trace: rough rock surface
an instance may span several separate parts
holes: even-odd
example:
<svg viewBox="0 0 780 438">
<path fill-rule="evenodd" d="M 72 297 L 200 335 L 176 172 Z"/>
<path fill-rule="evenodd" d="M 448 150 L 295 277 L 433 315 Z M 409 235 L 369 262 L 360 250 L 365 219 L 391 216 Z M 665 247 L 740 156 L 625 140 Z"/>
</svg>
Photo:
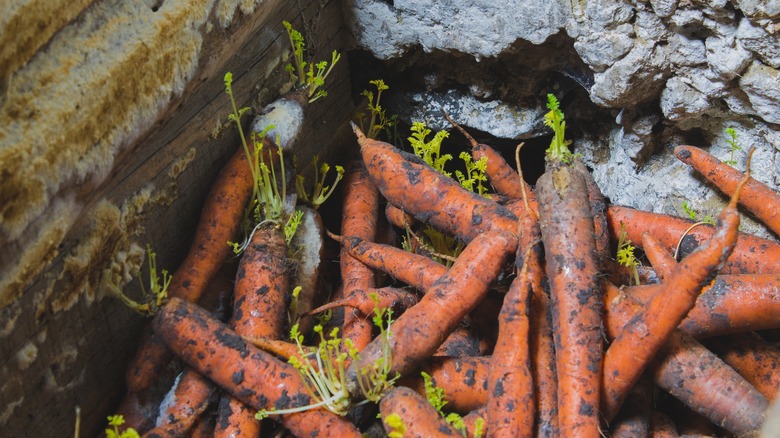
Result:
<svg viewBox="0 0 780 438">
<path fill-rule="evenodd" d="M 706 147 L 718 157 L 729 158 L 732 150 L 725 142 L 724 128 L 735 127 L 742 147 L 755 146 L 754 176 L 778 189 L 780 100 L 780 7 L 775 0 L 631 0 L 467 2 L 348 0 L 344 12 L 359 47 L 381 60 L 390 86 L 397 71 L 400 84 L 423 64 L 429 81 L 399 91 L 390 108 L 404 119 L 437 122 L 436 111 L 444 98 L 454 117 L 466 126 L 503 138 L 527 138 L 545 134 L 532 119 L 544 113 L 542 96 L 552 91 L 562 98 L 570 126 L 580 125 L 570 134 L 593 168 L 595 177 L 613 202 L 668 213 L 679 213 L 683 199 L 709 216 L 718 212 L 725 199 L 670 155 L 674 145 L 684 142 Z M 747 225 L 746 229 L 773 237 L 760 227 Z M 736 151 L 735 157 L 742 167 L 746 151 Z M 507 107 L 518 117 L 505 117 Z"/>
</svg>

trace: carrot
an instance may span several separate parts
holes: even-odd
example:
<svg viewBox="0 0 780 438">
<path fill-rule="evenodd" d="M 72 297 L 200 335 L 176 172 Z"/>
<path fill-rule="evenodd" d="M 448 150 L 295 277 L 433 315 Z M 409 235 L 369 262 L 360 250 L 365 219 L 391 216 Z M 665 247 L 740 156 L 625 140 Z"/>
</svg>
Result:
<svg viewBox="0 0 780 438">
<path fill-rule="evenodd" d="M 375 306 L 381 308 L 393 308 L 401 311 L 417 303 L 418 299 L 416 295 L 407 289 L 388 287 L 382 288 L 365 290 L 359 289 L 354 290 L 348 295 L 314 309 L 309 313 L 313 314 L 320 313 L 330 309 L 341 307 L 349 307 L 355 309 L 362 315 L 371 315 Z M 374 295 L 379 300 L 375 302 L 370 295 Z"/>
<path fill-rule="evenodd" d="M 429 290 L 436 281 L 447 272 L 447 267 L 427 257 L 411 253 L 392 246 L 375 243 L 353 236 L 338 236 L 328 233 L 332 238 L 340 242 L 347 253 L 371 268 L 379 270 L 412 287 L 423 292 Z"/>
<path fill-rule="evenodd" d="M 419 370 L 429 374 L 434 385 L 444 391 L 447 401 L 447 409 L 459 413 L 464 414 L 484 406 L 487 400 L 488 387 L 487 387 L 489 368 L 491 360 L 491 356 L 463 357 L 448 357 L 440 356 L 429 358 L 421 363 Z M 397 381 L 397 386 L 403 386 L 411 388 L 420 394 L 425 396 L 425 386 L 420 374 L 412 374 Z"/>
<path fill-rule="evenodd" d="M 739 436 L 755 433 L 761 426 L 768 403 L 765 397 L 727 365 L 691 337 L 677 331 L 659 353 L 659 360 L 652 371 L 656 384 L 714 423 Z"/>
<path fill-rule="evenodd" d="M 467 131 L 449 117 L 449 115 L 443 112 L 444 117 L 453 126 L 468 140 L 471 146 L 471 155 L 475 161 L 486 158 L 487 162 L 486 174 L 496 192 L 507 197 L 517 199 L 522 198 L 522 190 L 521 183 L 517 176 L 517 171 L 508 164 L 501 154 L 491 147 L 487 145 L 478 143 Z"/>
<path fill-rule="evenodd" d="M 670 418 L 661 412 L 653 411 L 650 415 L 650 437 L 655 438 L 675 438 L 679 437 L 676 427 Z"/>
<path fill-rule="evenodd" d="M 414 218 L 403 211 L 399 208 L 393 205 L 388 203 L 385 208 L 385 216 L 389 223 L 398 228 L 404 229 L 409 226 L 412 226 L 415 222 Z"/>
<path fill-rule="evenodd" d="M 213 438 L 231 438 L 249 436 L 247 437 L 259 436 L 261 431 L 260 422 L 255 419 L 255 415 L 256 411 L 245 404 L 238 402 L 233 397 L 221 397 L 217 411 L 217 420 L 213 432 Z"/>
<path fill-rule="evenodd" d="M 453 330 L 431 355 L 434 357 L 451 357 L 456 358 L 476 356 L 480 356 L 489 353 L 493 346 L 479 336 L 474 327 L 471 323 L 471 319 L 467 315 L 458 327 Z"/>
<path fill-rule="evenodd" d="M 355 236 L 372 242 L 376 238 L 379 203 L 379 194 L 375 186 L 371 181 L 363 163 L 357 160 L 349 172 L 345 177 L 341 231 L 343 235 Z M 346 297 L 356 290 L 366 290 L 376 287 L 376 282 L 373 271 L 362 263 L 349 255 L 346 251 L 342 250 L 340 258 L 341 275 L 343 287 L 342 292 Z M 355 347 L 359 352 L 371 339 L 373 326 L 370 318 L 366 317 L 371 313 L 362 313 L 354 309 L 345 309 L 343 330 L 341 335 L 346 339 L 351 339 Z"/>
<path fill-rule="evenodd" d="M 197 419 L 195 423 L 190 430 L 187 438 L 221 438 L 216 435 L 215 424 L 215 419 L 213 415 L 200 415 Z"/>
<path fill-rule="evenodd" d="M 291 366 L 252 346 L 225 325 L 216 320 L 197 306 L 173 297 L 152 322 L 154 330 L 180 358 L 233 396 L 256 410 L 269 409 L 280 409 L 311 404 L 311 398 L 298 372 Z M 301 412 L 281 415 L 281 423 L 299 437 L 313 434 L 360 437 L 359 433 L 351 423 L 342 417 L 320 409 L 312 409 Z"/>
<path fill-rule="evenodd" d="M 729 196 L 733 194 L 743 178 L 743 174 L 736 169 L 722 162 L 707 152 L 697 147 L 684 145 L 675 148 L 674 155 L 679 159 L 692 167 L 723 192 Z M 750 177 L 743 189 L 744 193 L 739 202 L 750 211 L 763 223 L 777 235 L 780 235 L 780 196 L 767 186 Z"/>
<path fill-rule="evenodd" d="M 664 279 L 662 292 L 656 293 L 646 305 L 644 310 L 623 327 L 622 331 L 613 341 L 605 353 L 604 361 L 602 403 L 605 418 L 609 421 L 616 415 L 629 391 L 641 376 L 646 366 L 671 334 L 694 306 L 702 289 L 723 265 L 735 247 L 740 219 L 737 209 L 737 201 L 749 174 L 749 169 L 747 176 L 735 191 L 728 205 L 718 216 L 716 232 L 712 238 L 686 257 L 669 272 L 661 272 Z"/>
<path fill-rule="evenodd" d="M 690 336 L 677 329 L 672 333 L 667 342 L 658 352 L 649 370 L 656 384 L 711 421 L 738 435 L 754 430 L 761 424 L 763 413 L 768 404 L 765 398 L 736 372 Z M 605 321 L 608 334 L 620 333 L 624 327 L 643 306 L 609 282 L 605 282 L 606 297 L 610 307 L 608 316 Z M 629 304 L 620 311 L 616 308 L 622 304 Z"/>
<path fill-rule="evenodd" d="M 177 297 L 193 302 L 197 301 L 230 253 L 230 249 L 227 242 L 233 239 L 239 228 L 244 212 L 245 206 L 252 193 L 253 183 L 252 174 L 243 149 L 239 148 L 219 174 L 206 198 L 190 249 L 185 259 L 173 274 L 168 290 L 169 297 Z M 129 392 L 137 392 L 149 387 L 172 356 L 155 335 L 144 338 L 126 372 L 126 381 Z"/>
<path fill-rule="evenodd" d="M 612 238 L 616 239 L 620 232 L 622 223 L 629 239 L 636 243 L 641 242 L 642 234 L 646 232 L 653 235 L 667 248 L 675 248 L 682 237 L 682 247 L 684 253 L 689 253 L 711 237 L 714 232 L 714 227 L 707 225 L 698 226 L 692 230 L 683 239 L 683 235 L 693 222 L 688 220 L 668 215 L 646 212 L 614 205 L 608 207 L 607 216 Z M 780 244 L 770 240 L 759 238 L 748 234 L 740 233 L 734 251 L 721 272 L 733 274 L 758 273 L 780 273 Z"/>
<path fill-rule="evenodd" d="M 652 396 L 652 387 L 651 382 L 647 379 L 642 379 L 638 383 L 632 390 L 623 407 L 610 426 L 612 438 L 619 438 L 623 437 L 627 438 L 648 436 L 650 427 L 649 420 L 650 409 L 653 403 Z"/>
<path fill-rule="evenodd" d="M 780 386 L 780 350 L 774 345 L 766 341 L 753 331 L 739 334 L 732 335 L 727 338 L 718 338 L 710 340 L 706 345 L 726 363 L 732 367 L 758 390 L 769 400 L 775 400 Z"/>
<path fill-rule="evenodd" d="M 389 372 L 396 372 L 404 375 L 415 369 L 420 362 L 430 356 L 442 342 L 447 335 L 452 332 L 465 315 L 475 307 L 487 293 L 490 284 L 498 275 L 505 259 L 516 249 L 517 239 L 511 234 L 500 232 L 490 232 L 478 236 L 467 246 L 447 273 L 439 279 L 417 304 L 407 310 L 392 324 L 389 348 L 393 354 Z M 383 338 L 377 337 L 362 351 L 359 360 L 351 364 L 347 371 L 347 384 L 352 394 L 358 394 L 358 371 L 376 362 L 384 354 Z"/>
<path fill-rule="evenodd" d="M 153 394 L 149 394 L 149 391 L 144 391 L 140 393 L 134 392 L 129 392 L 121 402 L 115 411 L 118 415 L 122 415 L 126 422 L 120 428 L 132 428 L 141 433 L 149 430 L 155 426 L 155 422 L 159 412 L 160 398 Z"/>
<path fill-rule="evenodd" d="M 160 407 L 160 414 L 157 421 L 157 426 L 145 435 L 152 437 L 181 436 L 191 429 L 198 418 L 208 406 L 214 393 L 214 386 L 200 374 L 190 368 L 186 368 L 177 378 L 172 388 L 163 401 Z"/>
<path fill-rule="evenodd" d="M 480 424 L 479 428 L 481 432 L 479 436 L 483 437 L 487 436 L 487 429 L 485 421 L 485 408 L 481 407 L 470 412 L 466 415 L 462 417 L 464 427 L 466 432 L 466 436 L 470 438 L 477 436 L 477 425 Z"/>
<path fill-rule="evenodd" d="M 394 414 L 401 419 L 405 433 L 401 436 L 408 437 L 430 438 L 439 437 L 461 437 L 460 433 L 448 424 L 444 420 L 435 408 L 423 397 L 409 388 L 403 387 L 397 387 L 387 393 L 379 402 L 380 412 L 386 431 L 390 433 L 398 429 L 388 422 L 388 416 Z"/>
<path fill-rule="evenodd" d="M 379 190 L 390 203 L 400 207 L 416 219 L 458 239 L 463 242 L 468 242 L 477 236 L 488 231 L 503 230 L 516 234 L 516 217 L 503 206 L 461 187 L 458 182 L 436 171 L 415 156 L 400 151 L 390 144 L 367 138 L 357 127 L 353 125 L 368 172 Z"/>
<path fill-rule="evenodd" d="M 585 179 L 581 173 L 565 165 L 546 171 L 537 182 L 537 191 L 541 231 L 545 252 L 547 275 L 550 281 L 558 390 L 558 418 L 559 434 L 566 436 L 599 436 L 599 397 L 602 365 L 601 300 L 596 281 L 598 270 L 595 258 L 594 224 L 589 205 Z"/>
<path fill-rule="evenodd" d="M 607 205 L 603 195 L 598 186 L 584 164 L 579 160 L 574 160 L 572 167 L 584 176 L 588 201 L 593 219 L 594 225 L 594 242 L 597 253 L 597 259 L 599 262 L 599 271 L 606 272 L 611 260 L 610 240 L 608 223 L 606 215 L 607 209 Z"/>
</svg>

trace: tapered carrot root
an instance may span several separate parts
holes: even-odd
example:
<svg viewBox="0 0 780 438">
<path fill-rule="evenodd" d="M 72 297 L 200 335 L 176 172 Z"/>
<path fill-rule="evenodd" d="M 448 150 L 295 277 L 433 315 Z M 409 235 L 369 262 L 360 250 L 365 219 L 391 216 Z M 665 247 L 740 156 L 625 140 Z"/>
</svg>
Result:
<svg viewBox="0 0 780 438">
<path fill-rule="evenodd" d="M 207 196 L 195 234 L 187 256 L 180 266 L 173 274 L 168 290 L 169 297 L 177 297 L 193 302 L 197 301 L 230 253 L 230 248 L 227 242 L 233 240 L 239 228 L 246 204 L 252 193 L 253 181 L 252 174 L 243 149 L 239 148 L 222 170 Z M 137 392 L 149 387 L 172 356 L 158 339 L 151 337 L 145 339 L 139 347 L 135 357 L 128 366 L 126 377 L 128 391 Z"/>
<path fill-rule="evenodd" d="M 736 209 L 742 186 L 748 181 L 744 178 L 742 183 L 737 188 L 728 205 L 718 217 L 716 231 L 713 237 L 675 266 L 666 265 L 671 271 L 660 273 L 664 278 L 662 291 L 654 295 L 643 311 L 626 324 L 607 350 L 604 359 L 602 406 L 605 418 L 609 421 L 616 415 L 626 396 L 642 374 L 646 366 L 671 334 L 694 306 L 703 288 L 724 264 L 735 247 L 740 219 Z"/>
<path fill-rule="evenodd" d="M 403 310 L 417 303 L 418 299 L 416 295 L 410 291 L 405 289 L 389 287 L 365 290 L 359 289 L 353 291 L 348 295 L 312 310 L 311 313 L 314 314 L 340 307 L 349 307 L 358 310 L 359 313 L 365 315 L 371 315 L 375 307 L 382 309 L 387 308 L 391 308 Z M 372 295 L 376 297 L 377 301 L 372 300 Z"/>
<path fill-rule="evenodd" d="M 387 221 L 395 227 L 403 229 L 409 226 L 412 226 L 415 222 L 414 218 L 410 215 L 409 215 L 399 208 L 391 204 L 386 204 L 385 210 L 385 214 Z"/>
<path fill-rule="evenodd" d="M 657 238 L 666 248 L 674 249 L 682 238 L 682 248 L 683 255 L 689 253 L 706 241 L 710 239 L 714 231 L 714 227 L 707 225 L 698 226 L 688 232 L 685 238 L 682 237 L 694 222 L 684 219 L 662 214 L 646 212 L 625 207 L 612 205 L 607 209 L 607 217 L 612 238 L 616 241 L 621 229 L 622 222 L 629 239 L 637 244 L 641 241 L 643 233 L 647 232 Z M 780 244 L 769 240 L 742 233 L 740 233 L 736 246 L 731 256 L 727 261 L 721 272 L 731 274 L 760 273 L 780 273 Z"/>
<path fill-rule="evenodd" d="M 468 242 L 478 235 L 491 230 L 503 230 L 516 233 L 516 217 L 504 207 L 477 194 L 467 191 L 454 180 L 436 171 L 417 157 L 400 151 L 390 144 L 366 138 L 358 128 L 354 127 L 365 163 L 368 171 L 379 190 L 389 202 L 397 206 L 402 206 L 405 211 L 417 219 L 463 242 Z"/>
<path fill-rule="evenodd" d="M 589 436 L 598 437 L 600 424 L 599 405 L 603 348 L 601 297 L 596 282 L 598 270 L 595 258 L 594 226 L 590 208 L 587 202 L 587 190 L 583 176 L 575 170 L 563 166 L 546 172 L 537 182 L 537 191 L 541 230 L 546 256 L 546 270 L 550 283 L 552 302 L 558 388 L 558 422 L 560 434 L 564 436 Z"/>
<path fill-rule="evenodd" d="M 506 232 L 480 234 L 467 246 L 447 273 L 439 279 L 418 304 L 408 309 L 392 324 L 391 331 L 392 335 L 389 340 L 392 353 L 391 374 L 397 372 L 404 375 L 415 369 L 421 362 L 432 354 L 448 334 L 452 332 L 465 315 L 475 308 L 487 293 L 490 284 L 498 275 L 505 259 L 517 249 L 517 238 Z M 348 387 L 353 395 L 358 393 L 358 370 L 370 365 L 382 357 L 384 348 L 382 337 L 377 337 L 363 350 L 359 361 L 353 362 L 347 370 Z M 439 336 L 421 336 L 420 333 L 438 333 Z"/>
<path fill-rule="evenodd" d="M 379 206 L 379 194 L 376 187 L 372 182 L 362 162 L 356 161 L 349 173 L 345 176 L 344 189 L 344 198 L 341 227 L 342 234 L 358 237 L 370 241 L 374 241 L 376 237 Z M 376 287 L 376 279 L 373 271 L 358 260 L 351 256 L 343 249 L 340 256 L 340 266 L 343 287 L 342 291 L 345 297 L 357 290 L 368 290 Z M 373 327 L 369 316 L 371 312 L 363 313 L 352 308 L 346 308 L 344 315 L 344 323 L 342 335 L 345 339 L 350 339 L 358 351 L 363 349 L 371 340 Z"/>
<path fill-rule="evenodd" d="M 425 398 L 409 388 L 403 387 L 397 387 L 386 394 L 379 403 L 381 416 L 387 432 L 392 432 L 393 429 L 386 420 L 389 415 L 394 414 L 398 415 L 402 421 L 405 429 L 404 437 L 434 438 L 439 437 L 460 437 L 460 433 L 444 421 L 437 411 Z"/>
<path fill-rule="evenodd" d="M 279 409 L 312 404 L 311 399 L 298 372 L 290 365 L 282 362 L 249 344 L 233 331 L 196 306 L 173 297 L 155 318 L 152 324 L 154 329 L 172 350 L 191 366 L 235 397 L 255 409 Z M 351 423 L 344 418 L 320 409 L 314 409 L 297 413 L 281 415 L 281 423 L 297 436 L 326 435 L 361 437 L 359 433 Z"/>
<path fill-rule="evenodd" d="M 774 345 L 766 341 L 754 332 L 748 332 L 727 337 L 714 339 L 708 342 L 707 346 L 725 362 L 733 368 L 769 400 L 774 400 L 780 388 L 780 350 Z"/>
<path fill-rule="evenodd" d="M 183 436 L 195 423 L 197 419 L 208 406 L 214 393 L 214 385 L 201 375 L 192 369 L 187 367 L 177 379 L 174 386 L 168 394 L 162 404 L 156 427 L 145 435 L 151 437 L 158 436 L 162 437 L 169 436 Z"/>
<path fill-rule="evenodd" d="M 261 429 L 261 423 L 255 419 L 255 410 L 231 397 L 221 397 L 217 411 L 217 417 L 219 421 L 216 422 L 213 432 L 213 438 L 223 438 L 254 437 L 259 436 Z"/>
<path fill-rule="evenodd" d="M 530 357 L 528 303 L 531 289 L 531 281 L 528 275 L 528 264 L 525 264 L 513 281 L 505 297 L 499 316 L 499 332 L 490 367 L 487 407 L 487 426 L 492 436 L 521 437 L 532 437 L 534 428 L 534 407 L 535 399 Z M 527 253 L 531 251 L 529 246 Z"/>
<path fill-rule="evenodd" d="M 447 410 L 463 414 L 484 406 L 487 400 L 487 384 L 491 356 L 479 356 L 477 357 L 434 357 L 423 362 L 420 367 L 420 371 L 424 371 L 430 375 L 432 383 L 438 388 L 442 388 L 446 396 L 447 404 Z M 425 395 L 424 381 L 419 374 L 414 373 L 399 380 L 396 386 L 405 386 L 413 389 L 421 395 Z"/>
<path fill-rule="evenodd" d="M 394 247 L 371 242 L 352 236 L 330 236 L 341 242 L 347 253 L 373 269 L 379 270 L 398 280 L 403 282 L 414 288 L 423 292 L 429 290 L 436 281 L 447 272 L 447 267 L 427 257 L 422 256 Z"/>
<path fill-rule="evenodd" d="M 722 162 L 707 152 L 699 148 L 685 145 L 676 147 L 674 153 L 676 157 L 696 170 L 728 196 L 732 195 L 744 176 L 740 171 Z M 763 223 L 776 234 L 780 236 L 780 196 L 764 184 L 754 179 L 750 178 L 743 188 L 744 194 L 739 203 L 749 210 Z"/>
<path fill-rule="evenodd" d="M 761 427 L 768 404 L 767 399 L 731 368 L 692 338 L 677 331 L 659 353 L 657 364 L 652 371 L 656 384 L 714 423 L 739 436 L 755 433 Z"/>
</svg>

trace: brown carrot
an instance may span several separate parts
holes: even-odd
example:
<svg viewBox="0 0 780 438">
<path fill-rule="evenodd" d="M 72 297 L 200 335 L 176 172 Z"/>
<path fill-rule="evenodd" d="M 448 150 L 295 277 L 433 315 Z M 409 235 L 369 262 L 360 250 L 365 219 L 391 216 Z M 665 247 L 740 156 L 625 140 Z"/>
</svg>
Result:
<svg viewBox="0 0 780 438">
<path fill-rule="evenodd" d="M 293 367 L 250 345 L 233 331 L 196 306 L 173 297 L 155 318 L 152 324 L 155 331 L 180 358 L 235 397 L 256 410 L 269 409 L 281 409 L 311 404 L 312 400 L 299 374 Z M 360 437 L 359 433 L 351 423 L 342 417 L 320 409 L 312 409 L 301 412 L 281 415 L 281 423 L 297 436 L 307 436 L 312 434 Z"/>
<path fill-rule="evenodd" d="M 230 254 L 230 248 L 227 242 L 233 239 L 238 231 L 244 212 L 246 204 L 252 193 L 253 183 L 252 173 L 243 149 L 239 148 L 219 174 L 206 198 L 198 225 L 187 256 L 180 266 L 173 274 L 168 290 L 169 297 L 175 297 L 197 302 L 211 280 Z M 130 362 L 126 374 L 127 389 L 132 392 L 137 392 L 149 387 L 155 381 L 163 367 L 170 361 L 171 354 L 156 337 L 150 336 L 145 338 L 139 346 L 135 358 Z"/>
<path fill-rule="evenodd" d="M 656 293 L 646 305 L 644 310 L 624 326 L 621 332 L 613 341 L 605 353 L 603 377 L 602 407 L 605 418 L 609 421 L 615 416 L 630 390 L 641 376 L 646 366 L 671 334 L 694 306 L 702 289 L 723 265 L 735 247 L 740 219 L 737 209 L 737 201 L 750 173 L 748 169 L 747 176 L 735 191 L 728 205 L 718 216 L 716 232 L 711 239 L 685 258 L 669 272 L 661 272 L 664 277 L 662 292 Z"/>
<path fill-rule="evenodd" d="M 516 219 L 510 211 L 488 199 L 464 189 L 453 179 L 441 174 L 413 155 L 402 152 L 390 144 L 366 138 L 357 126 L 353 126 L 359 142 L 366 167 L 372 179 L 380 191 L 390 203 L 400 207 L 416 219 L 464 242 L 468 242 L 478 235 L 491 230 L 504 230 L 516 234 Z"/>
<path fill-rule="evenodd" d="M 650 415 L 650 438 L 675 438 L 679 437 L 676 427 L 670 418 L 666 415 L 657 411 L 653 411 Z"/>
<path fill-rule="evenodd" d="M 490 368 L 487 407 L 487 426 L 493 436 L 520 437 L 529 437 L 533 435 L 534 425 L 534 405 L 535 401 L 530 359 L 528 304 L 531 291 L 531 281 L 528 275 L 529 263 L 524 263 L 513 281 L 505 297 L 499 316 L 499 329 L 497 342 L 492 357 Z M 533 248 L 529 245 L 523 258 L 527 260 Z"/>
<path fill-rule="evenodd" d="M 558 423 L 560 434 L 566 436 L 599 436 L 599 401 L 603 348 L 601 328 L 602 319 L 601 298 L 596 281 L 598 270 L 598 264 L 595 258 L 594 224 L 589 205 L 585 178 L 577 171 L 567 166 L 557 166 L 544 173 L 537 182 L 541 232 L 545 250 L 546 270 L 551 289 L 558 389 Z"/>
<path fill-rule="evenodd" d="M 707 152 L 697 147 L 684 145 L 675 148 L 674 155 L 682 161 L 691 166 L 728 196 L 732 195 L 739 185 L 744 176 L 741 172 L 716 158 Z M 753 178 L 749 178 L 743 189 L 744 193 L 739 202 L 750 211 L 763 223 L 776 234 L 780 236 L 780 196 L 767 186 Z"/>
<path fill-rule="evenodd" d="M 780 351 L 777 346 L 766 341 L 754 332 L 731 335 L 726 338 L 718 338 L 710 340 L 706 345 L 726 363 L 732 367 L 758 390 L 769 400 L 775 400 L 780 386 Z"/>
<path fill-rule="evenodd" d="M 612 238 L 616 239 L 620 232 L 622 223 L 629 239 L 635 243 L 641 242 L 642 234 L 646 232 L 653 235 L 667 248 L 675 248 L 682 238 L 682 248 L 684 254 L 689 253 L 706 241 L 710 239 L 714 231 L 714 227 L 707 225 L 698 226 L 689 232 L 685 238 L 681 237 L 694 222 L 688 220 L 668 215 L 646 212 L 625 207 L 611 205 L 606 212 Z M 725 273 L 735 274 L 755 273 L 780 273 L 780 243 L 746 234 L 740 232 L 734 252 L 720 272 Z"/>
<path fill-rule="evenodd" d="M 419 363 L 429 357 L 458 324 L 486 295 L 489 285 L 498 275 L 505 259 L 517 249 L 517 239 L 511 234 L 500 232 L 490 232 L 478 236 L 467 246 L 447 273 L 438 280 L 419 303 L 408 309 L 393 323 L 391 328 L 390 347 L 392 354 L 391 373 L 397 372 L 403 375 L 415 369 Z M 351 393 L 357 394 L 359 373 L 356 371 L 371 365 L 383 355 L 383 338 L 377 337 L 363 350 L 359 361 L 353 362 L 347 370 L 347 382 Z"/>
<path fill-rule="evenodd" d="M 460 433 L 446 422 L 432 405 L 423 397 L 409 388 L 403 387 L 397 387 L 387 393 L 379 402 L 380 412 L 385 428 L 388 433 L 394 430 L 386 420 L 389 415 L 395 414 L 402 420 L 405 431 L 404 437 L 433 438 L 438 437 L 461 437 Z"/>
</svg>

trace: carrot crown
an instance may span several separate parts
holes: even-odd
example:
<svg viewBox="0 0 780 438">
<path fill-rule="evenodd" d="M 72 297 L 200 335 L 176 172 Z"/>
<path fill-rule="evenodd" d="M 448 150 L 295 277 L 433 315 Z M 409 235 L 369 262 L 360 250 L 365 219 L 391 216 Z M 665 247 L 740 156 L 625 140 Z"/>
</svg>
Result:
<svg viewBox="0 0 780 438">
<path fill-rule="evenodd" d="M 553 138 L 549 148 L 547 149 L 546 154 L 549 160 L 557 162 L 567 163 L 572 159 L 572 155 L 567 146 L 572 142 L 564 139 L 565 124 L 564 115 L 560 108 L 559 100 L 552 94 L 547 94 L 547 107 L 550 111 L 544 116 L 544 124 L 553 129 Z"/>
</svg>

